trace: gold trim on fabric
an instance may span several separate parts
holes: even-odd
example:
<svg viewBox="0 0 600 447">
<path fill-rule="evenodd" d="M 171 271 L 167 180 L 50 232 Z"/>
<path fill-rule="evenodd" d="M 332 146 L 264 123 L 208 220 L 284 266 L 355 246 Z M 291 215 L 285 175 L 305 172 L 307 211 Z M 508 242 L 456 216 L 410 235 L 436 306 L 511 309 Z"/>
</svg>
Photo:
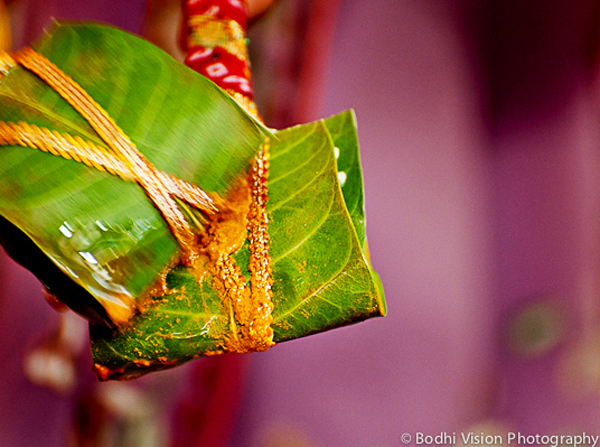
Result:
<svg viewBox="0 0 600 447">
<path fill-rule="evenodd" d="M 226 20 L 204 15 L 196 15 L 189 18 L 188 23 L 190 30 L 188 38 L 188 47 L 201 46 L 205 48 L 211 48 L 220 47 L 241 60 L 247 63 L 248 59 L 248 55 L 245 32 L 241 25 L 233 20 Z"/>
<path fill-rule="evenodd" d="M 224 90 L 231 96 L 232 96 L 239 105 L 248 113 L 256 119 L 262 122 L 262 120 L 258 112 L 256 105 L 252 99 L 245 95 L 239 92 L 235 91 L 231 89 Z"/>
</svg>

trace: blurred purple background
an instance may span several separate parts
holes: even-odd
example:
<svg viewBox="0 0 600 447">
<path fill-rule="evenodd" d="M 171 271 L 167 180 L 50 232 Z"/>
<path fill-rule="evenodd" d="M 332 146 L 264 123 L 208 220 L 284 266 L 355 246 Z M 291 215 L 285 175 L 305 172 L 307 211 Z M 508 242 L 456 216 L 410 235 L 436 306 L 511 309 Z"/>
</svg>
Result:
<svg viewBox="0 0 600 447">
<path fill-rule="evenodd" d="M 598 306 L 600 295 L 600 123 L 597 55 L 600 42 L 600 5 L 592 0 L 554 0 L 525 2 L 404 0 L 341 0 L 332 39 L 331 56 L 316 98 L 312 120 L 354 107 L 357 114 L 365 181 L 369 247 L 373 264 L 384 284 L 389 311 L 388 317 L 283 344 L 250 358 L 249 375 L 231 447 L 400 447 L 402 433 L 477 430 L 492 433 L 518 430 L 526 434 L 589 433 L 600 435 L 600 339 Z M 0 394 L 0 446 L 60 446 L 73 407 L 68 398 L 54 397 L 49 391 L 28 385 L 20 371 L 23 349 L 35 332 L 41 334 L 53 315 L 30 276 L 3 259 L 3 293 L 0 300 L 0 371 L 4 380 Z M 41 7 L 40 22 L 48 15 L 105 20 L 138 31 L 144 2 L 122 1 L 85 2 L 49 0 L 29 3 Z M 15 46 L 33 37 L 34 31 L 16 30 Z M 40 30 L 43 23 L 35 23 L 27 28 Z"/>
</svg>

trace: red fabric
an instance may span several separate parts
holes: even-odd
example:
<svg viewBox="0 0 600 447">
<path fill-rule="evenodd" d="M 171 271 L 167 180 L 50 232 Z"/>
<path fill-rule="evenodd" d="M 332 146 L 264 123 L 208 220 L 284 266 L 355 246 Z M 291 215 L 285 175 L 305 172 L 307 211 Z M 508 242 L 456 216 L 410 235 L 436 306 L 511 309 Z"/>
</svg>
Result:
<svg viewBox="0 0 600 447">
<path fill-rule="evenodd" d="M 248 61 L 241 60 L 220 47 L 208 48 L 199 45 L 188 47 L 187 42 L 189 27 L 184 25 L 184 32 L 180 38 L 181 47 L 186 51 L 185 64 L 206 77 L 225 90 L 233 90 L 253 100 L 253 92 L 251 87 Z M 224 20 L 233 20 L 240 24 L 245 31 L 247 27 L 248 20 L 244 1 L 240 0 L 183 0 L 184 24 L 188 23 L 190 17 L 204 15 Z"/>
<path fill-rule="evenodd" d="M 222 19 L 227 19 L 236 21 L 238 23 L 246 30 L 248 20 L 244 1 L 240 0 L 186 0 L 186 8 L 189 15 L 207 15 Z"/>
<path fill-rule="evenodd" d="M 222 88 L 226 90 L 233 90 L 247 96 L 252 100 L 253 94 L 249 79 L 250 75 L 249 70 L 246 63 L 220 47 L 216 47 L 212 49 L 198 46 L 189 49 L 186 55 L 185 64 L 199 73 L 210 79 Z"/>
</svg>

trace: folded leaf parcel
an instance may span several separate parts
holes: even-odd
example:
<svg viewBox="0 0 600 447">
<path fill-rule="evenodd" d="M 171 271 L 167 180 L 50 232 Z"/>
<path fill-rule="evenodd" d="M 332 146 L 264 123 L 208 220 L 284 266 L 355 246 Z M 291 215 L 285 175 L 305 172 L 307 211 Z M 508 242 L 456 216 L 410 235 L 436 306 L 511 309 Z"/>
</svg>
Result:
<svg viewBox="0 0 600 447">
<path fill-rule="evenodd" d="M 233 97 L 249 113 L 259 119 L 257 110 L 253 100 L 250 66 L 247 47 L 246 32 L 248 24 L 246 1 L 186 0 L 183 7 L 188 29 L 187 39 L 184 43 L 186 50 L 185 64 L 199 73 L 209 78 Z"/>
<path fill-rule="evenodd" d="M 250 248 L 250 288 L 231 254 L 239 248 L 239 244 L 217 244 L 213 243 L 219 232 L 219 213 L 227 214 L 229 202 L 214 199 L 197 186 L 159 170 L 139 152 L 135 145 L 101 106 L 78 84 L 42 55 L 28 47 L 12 55 L 0 51 L 0 80 L 19 64 L 39 77 L 61 96 L 90 124 L 107 146 L 106 148 L 84 140 L 79 137 L 21 122 L 13 123 L 0 122 L 0 145 L 15 145 L 37 149 L 68 159 L 76 161 L 140 185 L 166 221 L 182 252 L 181 262 L 195 272 L 199 282 L 208 273 L 213 274 L 214 285 L 230 315 L 230 334 L 224 337 L 222 350 L 229 352 L 246 352 L 266 350 L 273 345 L 271 273 L 269 250 L 268 219 L 266 210 L 269 157 L 268 141 L 263 144 L 252 163 L 247 180 L 250 198 L 245 218 L 245 226 Z M 209 215 L 209 222 L 204 235 L 197 235 L 179 207 L 175 196 Z M 112 313 L 110 308 L 106 310 L 117 323 L 124 323 L 131 315 Z"/>
</svg>

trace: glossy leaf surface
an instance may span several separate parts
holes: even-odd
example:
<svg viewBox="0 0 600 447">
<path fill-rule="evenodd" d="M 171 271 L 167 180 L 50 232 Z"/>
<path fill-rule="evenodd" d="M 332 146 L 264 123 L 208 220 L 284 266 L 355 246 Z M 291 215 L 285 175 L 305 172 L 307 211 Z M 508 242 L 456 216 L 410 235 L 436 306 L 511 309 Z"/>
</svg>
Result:
<svg viewBox="0 0 600 447">
<path fill-rule="evenodd" d="M 165 53 L 147 42 L 116 29 L 97 25 L 56 26 L 50 36 L 36 49 L 76 81 L 105 109 L 150 161 L 160 169 L 196 184 L 208 191 L 224 193 L 234 177 L 247 169 L 250 160 L 268 132 L 241 110 L 233 100 L 208 80 L 178 63 Z M 70 160 L 22 147 L 1 147 L 0 152 L 0 214 L 23 232 L 69 276 L 96 298 L 105 299 L 116 293 L 137 297 L 173 259 L 179 248 L 162 217 L 138 185 Z M 105 145 L 87 122 L 62 98 L 39 78 L 18 66 L 0 80 L 0 120 L 33 124 L 77 136 L 101 146 Z M 43 272 L 36 272 L 46 284 L 53 278 L 43 278 Z"/>
</svg>

